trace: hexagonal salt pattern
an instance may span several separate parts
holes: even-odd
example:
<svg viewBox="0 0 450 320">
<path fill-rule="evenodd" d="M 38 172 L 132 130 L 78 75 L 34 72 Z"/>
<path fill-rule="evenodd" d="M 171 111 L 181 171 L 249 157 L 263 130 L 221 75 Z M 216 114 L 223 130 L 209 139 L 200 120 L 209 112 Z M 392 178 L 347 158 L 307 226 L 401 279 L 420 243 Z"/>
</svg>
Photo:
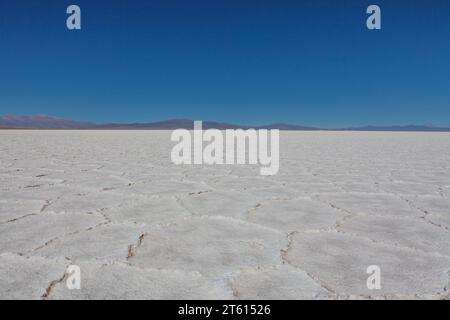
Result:
<svg viewBox="0 0 450 320">
<path fill-rule="evenodd" d="M 171 143 L 169 131 L 38 131 L 0 130 L 0 299 L 371 299 L 446 299 L 450 296 L 450 141 L 448 133 L 319 132 L 280 132 L 280 170 L 276 176 L 260 176 L 258 165 L 175 165 L 170 162 Z M 68 290 L 66 283 L 68 278 L 67 267 L 74 264 L 81 268 L 81 290 Z M 380 267 L 380 289 L 370 290 L 367 286 L 369 265 Z"/>
</svg>

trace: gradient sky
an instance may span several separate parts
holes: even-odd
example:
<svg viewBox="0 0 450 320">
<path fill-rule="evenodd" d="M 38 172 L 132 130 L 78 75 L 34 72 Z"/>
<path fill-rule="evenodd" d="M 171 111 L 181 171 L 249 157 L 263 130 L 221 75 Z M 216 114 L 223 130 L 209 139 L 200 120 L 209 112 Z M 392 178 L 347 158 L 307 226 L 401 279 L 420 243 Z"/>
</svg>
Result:
<svg viewBox="0 0 450 320">
<path fill-rule="evenodd" d="M 450 126 L 450 0 L 331 1 L 318 0 L 300 1 L 193 0 L 127 1 L 60 0 L 46 1 L 0 0 L 0 114 L 32 115 L 43 114 L 74 119 L 101 122 L 155 121 L 173 118 L 226 121 L 241 124 L 260 124 L 278 122 L 326 127 L 363 125 L 418 124 Z M 82 31 L 69 31 L 66 27 L 66 7 L 77 3 L 82 9 Z M 382 31 L 371 31 L 366 28 L 366 7 L 377 3 L 382 9 Z"/>
</svg>

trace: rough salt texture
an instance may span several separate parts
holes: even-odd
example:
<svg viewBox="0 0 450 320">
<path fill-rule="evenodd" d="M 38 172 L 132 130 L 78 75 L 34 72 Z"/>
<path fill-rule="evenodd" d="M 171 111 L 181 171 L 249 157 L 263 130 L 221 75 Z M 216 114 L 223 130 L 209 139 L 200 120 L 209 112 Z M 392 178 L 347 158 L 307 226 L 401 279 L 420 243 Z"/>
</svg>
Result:
<svg viewBox="0 0 450 320">
<path fill-rule="evenodd" d="M 404 299 L 448 299 L 450 293 L 450 134 L 444 133 L 280 132 L 280 172 L 274 176 L 259 176 L 259 167 L 246 165 L 176 166 L 170 160 L 171 144 L 169 131 L 38 131 L 0 130 L 0 299 Z M 67 267 L 74 264 L 81 267 L 81 290 L 68 290 Z M 381 268 L 381 290 L 369 290 L 366 284 L 370 264 Z"/>
</svg>

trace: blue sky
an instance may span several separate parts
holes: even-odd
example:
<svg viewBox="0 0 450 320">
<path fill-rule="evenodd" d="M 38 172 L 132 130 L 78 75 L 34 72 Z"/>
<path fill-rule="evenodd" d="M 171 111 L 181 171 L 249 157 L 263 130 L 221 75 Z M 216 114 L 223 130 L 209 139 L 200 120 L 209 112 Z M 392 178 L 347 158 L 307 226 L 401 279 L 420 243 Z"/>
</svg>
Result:
<svg viewBox="0 0 450 320">
<path fill-rule="evenodd" d="M 243 124 L 259 124 L 281 122 L 326 127 L 352 126 L 356 125 L 423 124 L 450 126 L 450 4 L 449 0 L 333 1 L 282 1 L 185 0 L 135 1 L 32 1 L 0 0 L 0 114 L 43 114 L 74 119 L 101 122 L 139 122 L 178 118 L 225 121 Z M 66 27 L 66 7 L 77 3 L 82 9 L 82 31 L 69 31 Z M 382 31 L 371 31 L 366 28 L 366 7 L 377 3 L 382 9 Z"/>
</svg>

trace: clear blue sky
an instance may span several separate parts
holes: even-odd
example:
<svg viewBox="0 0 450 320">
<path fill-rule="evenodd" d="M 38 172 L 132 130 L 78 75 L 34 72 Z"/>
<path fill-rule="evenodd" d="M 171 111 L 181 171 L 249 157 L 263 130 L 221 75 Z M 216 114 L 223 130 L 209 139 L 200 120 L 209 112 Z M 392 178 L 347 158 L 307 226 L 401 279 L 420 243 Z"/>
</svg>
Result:
<svg viewBox="0 0 450 320">
<path fill-rule="evenodd" d="M 315 0 L 303 1 L 225 0 L 95 1 L 91 0 L 53 1 L 32 1 L 0 0 L 0 114 L 43 114 L 80 120 L 107 122 L 154 121 L 173 118 L 190 118 L 252 124 L 280 122 L 327 127 L 362 125 L 423 124 L 450 126 L 450 0 L 331 1 Z M 82 9 L 82 31 L 66 30 L 66 6 L 77 3 Z M 382 8 L 382 31 L 369 31 L 366 27 L 366 7 L 376 3 Z"/>
</svg>

